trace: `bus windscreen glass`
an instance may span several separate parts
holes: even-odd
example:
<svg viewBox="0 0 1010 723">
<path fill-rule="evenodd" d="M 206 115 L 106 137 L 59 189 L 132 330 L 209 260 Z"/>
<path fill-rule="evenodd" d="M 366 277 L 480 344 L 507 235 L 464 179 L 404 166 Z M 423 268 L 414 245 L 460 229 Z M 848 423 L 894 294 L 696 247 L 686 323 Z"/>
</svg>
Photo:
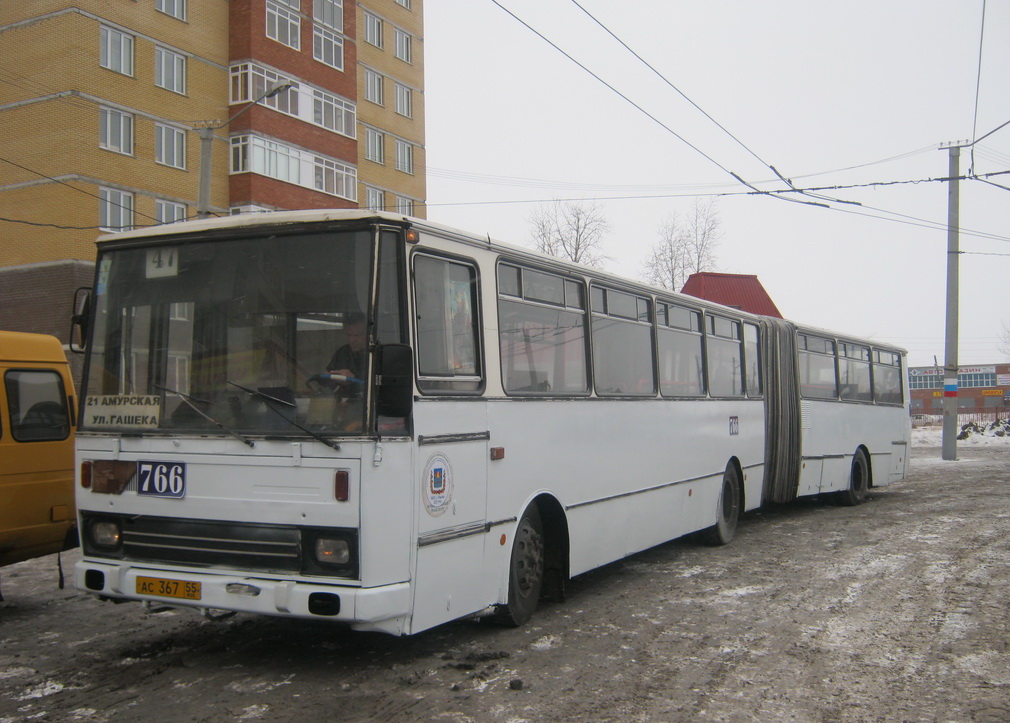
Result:
<svg viewBox="0 0 1010 723">
<path fill-rule="evenodd" d="M 364 350 L 364 313 L 368 307 L 372 254 L 372 235 L 364 231 L 202 241 L 109 250 L 100 255 L 96 288 L 96 316 L 81 427 L 96 430 L 227 432 L 242 434 L 300 435 L 299 425 L 318 434 L 351 433 L 363 430 L 367 354 Z"/>
</svg>

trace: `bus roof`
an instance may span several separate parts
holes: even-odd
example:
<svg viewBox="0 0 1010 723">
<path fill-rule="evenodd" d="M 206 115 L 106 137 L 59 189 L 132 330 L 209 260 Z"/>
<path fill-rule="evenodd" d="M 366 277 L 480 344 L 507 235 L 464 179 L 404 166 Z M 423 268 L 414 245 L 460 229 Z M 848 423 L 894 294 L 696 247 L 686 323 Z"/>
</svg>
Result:
<svg viewBox="0 0 1010 723">
<path fill-rule="evenodd" d="M 139 228 L 129 231 L 104 234 L 98 238 L 98 242 L 114 241 L 225 229 L 267 225 L 284 225 L 331 221 L 348 221 L 372 219 L 398 224 L 411 223 L 429 223 L 421 220 L 394 213 L 356 209 L 309 209 L 307 210 L 256 212 L 163 224 Z M 444 227 L 458 233 L 463 232 Z"/>
<path fill-rule="evenodd" d="M 66 357 L 62 344 L 55 336 L 42 334 L 6 331 L 0 331 L 0 361 L 7 362 L 53 362 L 66 363 Z"/>
<path fill-rule="evenodd" d="M 595 277 L 602 282 L 625 288 L 646 291 L 664 300 L 681 302 L 710 311 L 722 311 L 757 321 L 763 316 L 690 295 L 653 286 L 643 282 L 625 278 L 603 270 L 587 267 L 543 254 L 533 249 L 499 241 L 443 224 L 401 214 L 363 209 L 307 209 L 305 210 L 256 212 L 156 225 L 123 232 L 104 234 L 98 238 L 97 243 L 126 241 L 249 227 L 335 222 L 375 221 L 395 225 L 409 225 L 434 234 L 447 236 L 474 246 L 489 247 L 557 269 L 578 272 Z M 903 349 L 894 345 L 863 339 L 857 336 L 819 329 L 791 322 L 808 331 L 843 340 L 859 341 L 878 348 L 885 347 L 904 353 Z"/>
</svg>

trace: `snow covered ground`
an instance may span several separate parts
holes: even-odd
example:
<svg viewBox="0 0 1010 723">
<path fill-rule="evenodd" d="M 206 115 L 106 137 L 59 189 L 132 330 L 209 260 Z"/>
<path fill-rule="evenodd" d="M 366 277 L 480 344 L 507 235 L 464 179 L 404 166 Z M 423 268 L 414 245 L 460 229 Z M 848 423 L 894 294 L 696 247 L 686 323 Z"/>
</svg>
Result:
<svg viewBox="0 0 1010 723">
<path fill-rule="evenodd" d="M 1005 419 L 1003 422 L 993 425 L 981 426 L 972 430 L 967 438 L 958 440 L 958 446 L 972 447 L 977 446 L 1010 446 L 1010 423 Z M 912 429 L 911 436 L 913 447 L 942 447 L 942 426 L 932 426 Z"/>
</svg>

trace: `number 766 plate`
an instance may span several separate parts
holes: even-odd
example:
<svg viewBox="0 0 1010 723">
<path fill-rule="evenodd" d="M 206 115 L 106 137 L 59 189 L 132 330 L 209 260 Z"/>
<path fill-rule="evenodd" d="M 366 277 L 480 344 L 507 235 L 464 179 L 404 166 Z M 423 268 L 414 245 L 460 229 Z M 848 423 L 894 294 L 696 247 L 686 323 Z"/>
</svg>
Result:
<svg viewBox="0 0 1010 723">
<path fill-rule="evenodd" d="M 138 494 L 143 495 L 174 498 L 183 498 L 186 493 L 186 463 L 176 462 L 146 461 L 138 461 Z"/>
</svg>

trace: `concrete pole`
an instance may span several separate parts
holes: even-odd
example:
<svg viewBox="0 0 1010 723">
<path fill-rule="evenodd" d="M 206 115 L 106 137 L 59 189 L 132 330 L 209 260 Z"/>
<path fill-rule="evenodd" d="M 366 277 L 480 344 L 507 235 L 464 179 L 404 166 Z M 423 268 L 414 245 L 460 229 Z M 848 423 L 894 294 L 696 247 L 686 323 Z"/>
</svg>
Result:
<svg viewBox="0 0 1010 723">
<path fill-rule="evenodd" d="M 212 160 L 212 145 L 215 127 L 206 126 L 198 129 L 201 145 L 197 217 L 207 219 L 210 215 L 210 195 Z"/>
<path fill-rule="evenodd" d="M 212 145 L 214 137 L 214 131 L 225 128 L 233 121 L 261 101 L 274 96 L 283 91 L 290 89 L 294 84 L 289 81 L 283 81 L 272 86 L 225 121 L 217 125 L 209 124 L 198 129 L 199 136 L 201 141 L 201 157 L 198 182 L 199 181 L 197 218 L 210 218 L 210 197 L 212 153 Z"/>
<path fill-rule="evenodd" d="M 958 411 L 958 308 L 959 254 L 959 162 L 960 146 L 952 145 L 949 149 L 948 223 L 945 347 L 942 452 L 942 460 L 957 460 Z"/>
</svg>

